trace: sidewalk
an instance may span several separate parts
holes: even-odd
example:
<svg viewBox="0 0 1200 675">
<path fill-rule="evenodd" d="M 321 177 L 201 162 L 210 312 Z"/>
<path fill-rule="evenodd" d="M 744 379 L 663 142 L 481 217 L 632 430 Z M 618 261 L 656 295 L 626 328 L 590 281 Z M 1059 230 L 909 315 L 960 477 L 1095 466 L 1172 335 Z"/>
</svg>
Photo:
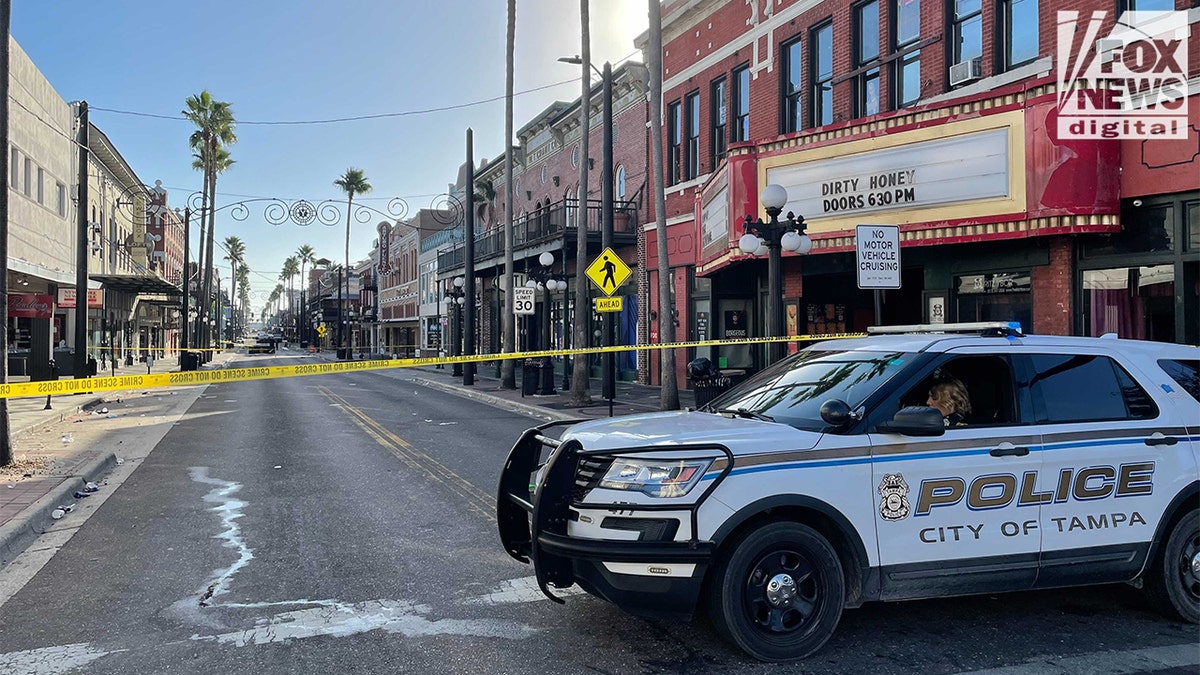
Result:
<svg viewBox="0 0 1200 675">
<path fill-rule="evenodd" d="M 0 568 L 12 561 L 53 522 L 51 513 L 58 505 L 77 501 L 71 496 L 88 482 L 97 482 L 117 464 L 113 452 L 99 450 L 86 443 L 75 443 L 70 429 L 66 427 L 53 428 L 61 422 L 90 420 L 110 402 L 117 402 L 129 392 L 103 392 L 105 393 L 54 396 L 50 400 L 51 409 L 46 410 L 47 397 L 14 398 L 8 401 L 10 433 L 12 439 L 14 462 L 0 469 Z M 157 359 L 150 372 L 163 373 L 179 371 L 176 358 Z M 145 363 L 117 367 L 116 375 L 147 373 Z M 233 355 L 221 352 L 201 369 L 221 368 Z M 111 368 L 102 375 L 112 375 Z"/>
</svg>

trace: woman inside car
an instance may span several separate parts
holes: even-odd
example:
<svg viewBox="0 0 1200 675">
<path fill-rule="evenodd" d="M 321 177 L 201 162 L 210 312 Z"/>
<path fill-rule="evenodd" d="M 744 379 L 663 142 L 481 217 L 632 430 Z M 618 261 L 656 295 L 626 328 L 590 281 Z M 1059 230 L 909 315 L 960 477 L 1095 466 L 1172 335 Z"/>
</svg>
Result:
<svg viewBox="0 0 1200 675">
<path fill-rule="evenodd" d="M 966 417 L 972 413 L 970 400 L 965 386 L 956 378 L 947 378 L 936 381 L 930 388 L 927 405 L 938 409 L 942 413 L 946 427 L 965 426 Z"/>
</svg>

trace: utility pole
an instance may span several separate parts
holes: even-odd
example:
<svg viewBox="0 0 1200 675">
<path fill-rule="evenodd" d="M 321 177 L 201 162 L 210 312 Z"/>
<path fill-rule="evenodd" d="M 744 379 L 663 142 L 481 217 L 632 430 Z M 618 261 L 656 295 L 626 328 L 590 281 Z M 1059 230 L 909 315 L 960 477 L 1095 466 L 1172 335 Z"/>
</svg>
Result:
<svg viewBox="0 0 1200 675">
<path fill-rule="evenodd" d="M 89 125 L 88 102 L 79 101 L 79 139 L 77 177 L 78 188 L 77 201 L 77 238 L 75 320 L 74 340 L 75 344 L 74 367 L 75 379 L 86 377 L 87 335 L 87 315 L 88 311 L 87 292 L 89 246 L 88 227 L 88 161 Z M 135 210 L 138 201 L 134 198 Z"/>
<path fill-rule="evenodd" d="M 611 250 L 613 243 L 613 209 L 614 187 L 613 183 L 612 88 L 612 70 L 610 62 L 605 62 L 602 74 L 602 147 L 601 192 L 601 222 L 602 250 Z M 609 401 L 610 417 L 615 396 L 615 355 L 609 351 L 602 353 L 602 396 Z M 603 312 L 602 316 L 603 345 L 610 348 L 614 343 L 614 318 L 612 312 Z"/>
<path fill-rule="evenodd" d="M 661 343 L 675 343 L 676 335 L 672 313 L 671 288 L 673 281 L 666 244 L 667 240 L 662 128 L 662 50 L 661 1 L 649 0 L 649 40 L 647 64 L 649 75 L 649 99 L 652 160 L 654 177 L 653 185 L 659 301 L 658 320 L 659 335 Z M 676 410 L 680 408 L 676 371 L 675 350 L 669 349 L 660 351 L 660 410 Z"/>
<path fill-rule="evenodd" d="M 465 320 L 464 353 L 468 355 L 475 355 L 475 324 L 476 320 L 475 301 L 474 238 L 474 185 L 475 169 L 473 161 L 473 129 L 467 128 L 467 167 L 465 225 L 465 277 L 464 290 Z M 463 363 L 463 386 L 473 386 L 476 364 L 472 362 Z"/>
<path fill-rule="evenodd" d="M 11 9 L 11 0 L 0 0 L 0 58 L 3 62 L 3 74 L 0 78 L 0 147 L 3 151 L 3 180 L 7 183 L 12 169 L 8 165 L 10 154 L 7 149 L 9 145 L 9 125 L 10 51 L 9 36 Z M 0 316 L 8 317 L 8 243 L 9 221 L 9 191 L 7 185 L 0 191 L 0 287 Z M 6 466 L 13 461 L 7 398 L 0 398 L 0 466 Z M 8 351 L 7 330 L 0 332 L 0 364 L 0 383 L 8 383 L 7 355 Z"/>
<path fill-rule="evenodd" d="M 184 240 L 182 286 L 183 292 L 181 322 L 182 329 L 180 340 L 180 360 L 181 370 L 184 370 L 185 361 L 190 366 L 190 360 L 187 356 L 188 344 L 188 328 L 190 305 L 190 285 L 189 281 L 190 253 L 190 226 L 191 210 L 189 206 L 184 208 Z"/>
</svg>

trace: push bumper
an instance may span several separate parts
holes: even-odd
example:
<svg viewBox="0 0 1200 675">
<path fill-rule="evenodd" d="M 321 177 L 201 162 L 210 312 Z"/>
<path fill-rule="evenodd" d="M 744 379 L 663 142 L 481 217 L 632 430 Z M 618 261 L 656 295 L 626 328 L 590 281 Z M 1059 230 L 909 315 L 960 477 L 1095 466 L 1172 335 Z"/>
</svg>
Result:
<svg viewBox="0 0 1200 675">
<path fill-rule="evenodd" d="M 606 504 L 576 504 L 573 493 L 580 458 L 614 454 L 585 451 L 577 441 L 563 442 L 545 435 L 547 429 L 570 422 L 555 422 L 527 430 L 510 451 L 501 475 L 497 499 L 497 524 L 504 549 L 518 561 L 533 564 L 539 588 L 554 602 L 563 602 L 551 592 L 550 587 L 565 588 L 577 583 L 585 590 L 634 613 L 687 618 L 693 613 L 705 572 L 715 554 L 715 544 L 695 539 L 697 509 L 732 467 L 732 456 L 725 448 L 718 448 L 728 455 L 725 469 L 690 506 L 637 505 L 637 510 L 685 510 L 691 513 L 693 538 L 689 541 L 630 541 L 574 537 L 567 534 L 573 508 L 604 509 Z M 645 564 L 646 574 L 614 573 L 607 564 Z M 552 448 L 537 485 L 531 485 L 532 475 L 539 468 L 542 454 L 546 447 Z M 671 575 L 669 565 L 695 565 L 690 576 Z M 621 450 L 619 454 L 659 451 L 663 448 Z M 615 508 L 629 509 L 631 505 L 611 505 Z M 665 570 L 664 576 L 655 576 L 658 569 Z"/>
</svg>

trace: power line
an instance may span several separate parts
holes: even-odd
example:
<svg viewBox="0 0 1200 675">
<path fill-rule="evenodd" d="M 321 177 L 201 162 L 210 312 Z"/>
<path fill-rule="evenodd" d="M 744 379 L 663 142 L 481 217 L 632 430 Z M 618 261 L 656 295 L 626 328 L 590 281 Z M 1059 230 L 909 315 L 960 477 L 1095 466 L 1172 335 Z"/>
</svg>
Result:
<svg viewBox="0 0 1200 675">
<path fill-rule="evenodd" d="M 293 120 L 255 121 L 237 120 L 236 125 L 285 126 L 315 125 L 402 117 L 450 111 L 487 104 L 506 99 L 504 95 L 465 103 L 425 109 L 314 120 Z M 188 121 L 183 115 L 169 115 L 91 106 L 89 110 L 157 119 Z M 515 93 L 514 96 L 528 94 L 576 82 L 572 79 L 541 86 Z"/>
</svg>

